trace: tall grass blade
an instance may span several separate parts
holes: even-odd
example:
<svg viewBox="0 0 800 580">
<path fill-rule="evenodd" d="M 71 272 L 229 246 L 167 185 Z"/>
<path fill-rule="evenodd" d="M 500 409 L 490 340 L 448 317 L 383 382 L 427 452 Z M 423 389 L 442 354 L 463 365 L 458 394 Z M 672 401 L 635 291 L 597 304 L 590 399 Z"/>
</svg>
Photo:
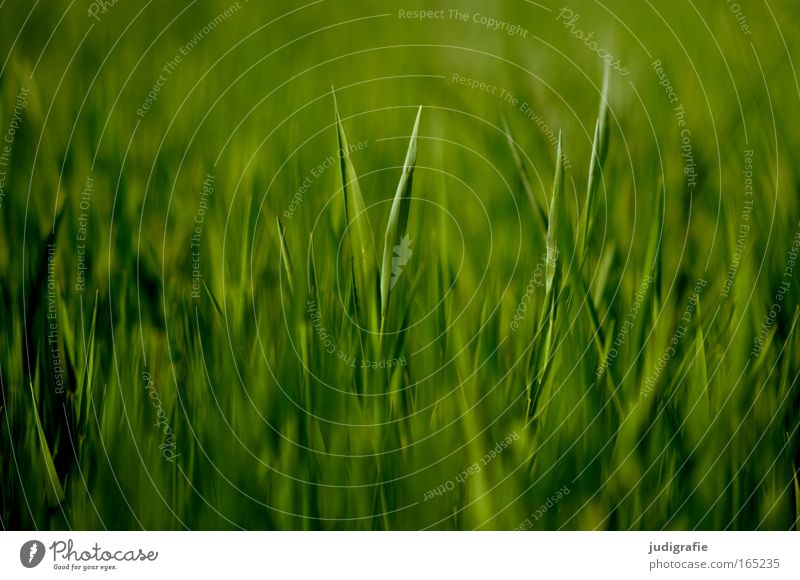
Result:
<svg viewBox="0 0 800 580">
<path fill-rule="evenodd" d="M 645 272 L 642 277 L 642 284 L 647 284 L 647 290 L 642 302 L 642 318 L 643 324 L 640 325 L 636 343 L 643 348 L 646 344 L 648 334 L 654 329 L 659 313 L 661 302 L 661 295 L 660 290 L 661 286 L 663 254 L 663 238 L 665 219 L 665 188 L 663 182 L 659 182 L 657 206 L 650 229 L 651 233 L 645 263 Z M 644 373 L 645 361 L 646 357 L 642 356 L 639 360 L 639 372 Z"/>
<path fill-rule="evenodd" d="M 352 254 L 352 265 L 356 299 L 356 309 L 361 325 L 376 331 L 378 324 L 378 283 L 377 254 L 373 235 L 358 181 L 356 172 L 350 156 L 350 150 L 334 92 L 333 95 L 337 129 L 340 164 L 342 187 L 347 225 L 347 234 Z"/>
<path fill-rule="evenodd" d="M 92 392 L 95 368 L 96 352 L 96 331 L 97 315 L 99 296 L 99 291 L 96 291 L 90 331 L 87 343 L 86 356 L 83 370 L 81 380 L 75 394 L 75 406 L 77 418 L 77 424 L 80 436 L 84 436 L 87 432 L 89 423 L 88 418 L 92 397 Z"/>
<path fill-rule="evenodd" d="M 406 156 L 400 180 L 396 191 L 385 233 L 383 256 L 380 284 L 381 298 L 381 329 L 383 329 L 388 309 L 389 296 L 392 285 L 391 281 L 393 270 L 395 247 L 403 248 L 406 233 L 412 190 L 413 174 L 416 162 L 417 148 L 417 138 L 422 109 L 421 105 L 417 113 Z"/>
<path fill-rule="evenodd" d="M 558 240 L 559 217 L 564 189 L 564 166 L 561 133 L 559 132 L 556 169 L 549 213 L 546 241 L 547 258 L 546 263 L 546 293 L 550 294 L 559 282 L 560 266 Z"/>
<path fill-rule="evenodd" d="M 581 264 L 585 258 L 593 225 L 597 193 L 602 176 L 603 167 L 608 149 L 608 105 L 607 101 L 608 89 L 608 66 L 605 70 L 598 120 L 595 125 L 592 149 L 585 202 L 578 229 L 578 257 Z"/>
<path fill-rule="evenodd" d="M 29 383 L 32 401 L 32 410 L 34 417 L 43 460 L 46 478 L 45 483 L 45 490 L 48 503 L 51 507 L 57 506 L 64 498 L 64 492 L 57 473 L 55 467 L 52 455 L 43 430 L 37 409 L 37 405 L 35 397 L 32 383 Z"/>
<path fill-rule="evenodd" d="M 556 320 L 558 309 L 561 278 L 561 261 L 559 245 L 559 228 L 562 200 L 564 193 L 564 157 L 561 136 L 559 132 L 555 175 L 550 206 L 546 239 L 547 248 L 545 274 L 545 296 L 539 324 L 538 338 L 534 345 L 535 375 L 528 383 L 527 399 L 528 403 L 527 413 L 529 417 L 535 416 L 540 396 L 552 365 L 551 354 L 556 338 Z"/>
<path fill-rule="evenodd" d="M 285 231 L 279 217 L 276 216 L 276 222 L 277 224 L 280 248 L 281 261 L 287 278 L 287 281 L 291 294 L 294 294 L 294 272 L 285 237 Z"/>
<path fill-rule="evenodd" d="M 218 316 L 221 322 L 225 323 L 225 317 L 219 303 L 211 291 L 207 284 L 205 280 L 203 280 L 203 285 L 207 295 L 212 304 L 214 309 Z"/>
<path fill-rule="evenodd" d="M 506 116 L 503 114 L 502 119 L 503 127 L 507 142 L 518 174 L 524 190 L 528 198 L 535 215 L 537 216 L 543 229 L 547 229 L 547 213 L 544 206 L 537 198 L 531 185 L 528 171 L 524 163 L 517 144 L 511 132 Z"/>
<path fill-rule="evenodd" d="M 686 356 L 690 361 L 690 366 L 684 378 L 683 391 L 678 397 L 685 407 L 686 432 L 692 445 L 698 445 L 706 434 L 709 418 L 709 386 L 703 330 L 703 320 L 700 307 L 700 298 L 697 297 L 696 315 L 697 321 L 697 326 L 694 343 L 694 348 L 689 350 Z"/>
<path fill-rule="evenodd" d="M 308 298 L 317 301 L 317 307 L 320 307 L 319 300 L 318 280 L 313 240 L 313 233 L 309 237 L 307 267 L 307 278 Z"/>
</svg>

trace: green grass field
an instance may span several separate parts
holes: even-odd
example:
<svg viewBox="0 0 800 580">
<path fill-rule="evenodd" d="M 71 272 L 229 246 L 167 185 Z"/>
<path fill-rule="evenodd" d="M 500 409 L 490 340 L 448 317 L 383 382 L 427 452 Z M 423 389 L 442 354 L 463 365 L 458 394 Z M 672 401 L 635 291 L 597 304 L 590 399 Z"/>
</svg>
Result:
<svg viewBox="0 0 800 580">
<path fill-rule="evenodd" d="M 797 1 L 632 2 L 608 0 L 399 3 L 358 1 L 137 3 L 118 2 L 0 3 L 0 387 L 0 525 L 4 529 L 797 529 L 800 516 L 800 283 L 800 169 Z"/>
</svg>

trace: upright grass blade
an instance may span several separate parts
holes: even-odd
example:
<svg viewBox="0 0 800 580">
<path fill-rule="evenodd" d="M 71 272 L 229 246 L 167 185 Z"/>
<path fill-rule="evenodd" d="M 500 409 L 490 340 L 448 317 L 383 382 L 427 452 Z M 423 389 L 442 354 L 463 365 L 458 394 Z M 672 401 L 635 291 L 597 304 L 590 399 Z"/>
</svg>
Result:
<svg viewBox="0 0 800 580">
<path fill-rule="evenodd" d="M 377 257 L 374 238 L 359 185 L 356 172 L 350 157 L 350 149 L 333 92 L 337 129 L 341 177 L 348 237 L 352 255 L 352 267 L 356 298 L 356 310 L 361 325 L 373 330 L 377 330 L 378 322 L 378 303 L 379 299 Z"/>
<path fill-rule="evenodd" d="M 243 219 L 246 227 L 242 239 L 240 251 L 239 284 L 241 289 L 247 288 L 250 271 L 249 267 L 250 262 L 252 234 L 253 208 L 252 204 L 254 196 L 250 194 L 247 198 Z"/>
<path fill-rule="evenodd" d="M 320 307 L 319 300 L 319 294 L 317 278 L 316 260 L 315 259 L 313 239 L 313 233 L 309 237 L 307 267 L 307 276 L 308 298 L 316 301 L 318 309 Z"/>
<path fill-rule="evenodd" d="M 677 398 L 682 404 L 684 408 L 685 424 L 685 431 L 692 446 L 699 445 L 706 434 L 709 418 L 709 381 L 708 377 L 703 329 L 703 319 L 700 304 L 700 299 L 698 295 L 696 309 L 696 329 L 693 349 L 688 349 L 686 356 L 689 367 L 685 375 L 682 391 Z"/>
<path fill-rule="evenodd" d="M 37 405 L 34 393 L 33 384 L 29 382 L 32 404 L 32 411 L 34 416 L 37 433 L 41 449 L 45 475 L 45 488 L 48 504 L 52 507 L 57 506 L 64 498 L 64 492 L 57 473 L 55 467 L 52 455 L 43 430 L 37 409 Z"/>
<path fill-rule="evenodd" d="M 219 318 L 220 322 L 225 323 L 225 317 L 219 303 L 213 294 L 204 279 L 203 281 L 203 285 L 207 295 L 212 304 L 215 311 Z"/>
<path fill-rule="evenodd" d="M 573 269 L 571 277 L 588 315 L 593 335 L 593 342 L 600 361 L 604 361 L 611 345 L 611 338 L 613 334 L 613 327 L 607 336 L 602 327 L 595 302 L 584 277 L 583 272 L 579 269 Z M 603 372 L 608 395 L 620 420 L 624 417 L 622 406 L 616 393 L 617 389 L 612 373 L 611 368 L 606 368 Z"/>
<path fill-rule="evenodd" d="M 653 219 L 645 264 L 645 271 L 642 282 L 648 281 L 646 296 L 643 301 L 643 323 L 640 327 L 636 344 L 644 346 L 648 335 L 655 326 L 661 305 L 661 286 L 663 254 L 663 237 L 665 221 L 665 185 L 659 182 L 657 206 Z M 646 357 L 640 357 L 639 370 L 643 372 Z"/>
<path fill-rule="evenodd" d="M 794 376 L 791 369 L 793 361 L 791 352 L 800 352 L 800 332 L 798 332 L 798 321 L 800 321 L 800 304 L 795 309 L 791 326 L 786 341 L 786 347 L 782 353 L 783 360 L 782 362 L 778 393 L 780 400 L 790 400 L 790 379 Z"/>
<path fill-rule="evenodd" d="M 794 504 L 795 511 L 794 530 L 796 531 L 800 531 L 800 480 L 798 480 L 798 473 L 800 473 L 800 469 L 792 462 L 792 467 L 794 474 L 793 478 L 794 496 L 795 499 Z"/>
<path fill-rule="evenodd" d="M 593 280 L 592 298 L 595 304 L 600 304 L 602 300 L 607 286 L 612 265 L 614 261 L 615 251 L 614 243 L 610 242 L 606 246 L 600 261 L 597 274 Z"/>
<path fill-rule="evenodd" d="M 585 258 L 594 220 L 596 196 L 602 176 L 602 171 L 608 148 L 608 105 L 607 101 L 608 89 L 608 67 L 605 68 L 604 78 L 598 118 L 595 126 L 585 202 L 578 229 L 578 258 L 581 265 Z"/>
<path fill-rule="evenodd" d="M 651 271 L 654 302 L 654 307 L 659 310 L 662 304 L 661 297 L 661 293 L 663 270 L 663 260 L 664 234 L 666 222 L 666 186 L 662 181 L 659 188 L 657 206 L 657 212 L 655 218 L 657 221 L 652 229 L 652 234 L 647 264 L 651 267 Z"/>
<path fill-rule="evenodd" d="M 552 351 L 556 338 L 556 326 L 561 280 L 561 260 L 559 246 L 559 228 L 562 200 L 564 192 L 564 160 L 561 136 L 559 131 L 556 167 L 551 201 L 549 211 L 548 226 L 546 238 L 547 254 L 545 273 L 545 297 L 542 307 L 537 336 L 534 346 L 535 373 L 532 379 L 528 381 L 527 394 L 527 413 L 530 418 L 537 414 L 538 401 L 552 365 Z"/>
<path fill-rule="evenodd" d="M 81 379 L 76 390 L 74 402 L 77 419 L 77 424 L 79 431 L 79 436 L 84 437 L 87 431 L 89 423 L 88 416 L 91 403 L 95 369 L 96 349 L 96 326 L 99 295 L 99 291 L 96 291 L 90 331 L 87 346 Z"/>
<path fill-rule="evenodd" d="M 285 237 L 285 231 L 279 217 L 276 216 L 276 221 L 277 225 L 280 248 L 281 261 L 285 271 L 289 288 L 291 294 L 294 294 L 294 272 Z"/>
<path fill-rule="evenodd" d="M 546 294 L 551 293 L 559 282 L 560 266 L 558 242 L 559 215 L 561 211 L 561 206 L 564 188 L 564 170 L 561 134 L 559 131 L 556 168 L 551 202 L 549 210 L 548 226 L 546 240 L 547 257 L 546 262 Z"/>
<path fill-rule="evenodd" d="M 581 214 L 578 229 L 578 245 L 581 261 L 586 254 L 591 226 L 593 222 L 594 204 L 595 193 L 598 185 L 600 174 L 599 167 L 600 125 L 598 120 L 595 124 L 586 195 L 583 210 Z"/>
<path fill-rule="evenodd" d="M 406 231 L 411 199 L 413 175 L 416 162 L 418 129 L 422 110 L 420 105 L 412 132 L 401 176 L 395 195 L 385 233 L 380 285 L 381 299 L 381 330 L 383 330 L 388 309 L 389 296 L 391 288 L 391 279 L 393 271 L 394 253 L 394 247 L 399 246 L 406 235 Z"/>
<path fill-rule="evenodd" d="M 523 188 L 535 214 L 539 220 L 543 229 L 547 229 L 547 216 L 546 211 L 542 204 L 537 198 L 531 185 L 529 174 L 520 154 L 519 148 L 512 134 L 506 117 L 503 114 L 502 118 L 503 128 L 510 151 L 522 184 Z"/>
</svg>

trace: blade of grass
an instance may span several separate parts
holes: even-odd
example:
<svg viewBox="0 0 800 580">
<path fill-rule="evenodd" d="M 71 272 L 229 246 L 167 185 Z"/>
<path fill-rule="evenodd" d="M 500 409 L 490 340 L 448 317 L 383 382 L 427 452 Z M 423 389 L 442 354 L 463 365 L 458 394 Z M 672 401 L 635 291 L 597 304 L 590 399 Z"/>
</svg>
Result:
<svg viewBox="0 0 800 580">
<path fill-rule="evenodd" d="M 690 361 L 690 367 L 684 379 L 685 387 L 685 394 L 680 398 L 685 406 L 686 422 L 686 431 L 692 446 L 698 445 L 706 434 L 709 417 L 709 394 L 708 389 L 709 385 L 703 331 L 703 319 L 701 314 L 700 299 L 698 295 L 696 309 L 696 321 L 697 325 L 694 348 L 687 353 L 687 357 Z"/>
<path fill-rule="evenodd" d="M 558 242 L 559 215 L 561 210 L 561 202 L 564 190 L 564 169 L 561 133 L 559 132 L 557 155 L 556 169 L 549 213 L 546 241 L 547 258 L 546 263 L 546 294 L 550 294 L 560 282 L 560 266 Z"/>
<path fill-rule="evenodd" d="M 559 132 L 556 167 L 550 206 L 546 239 L 547 251 L 545 282 L 545 297 L 542 307 L 536 343 L 534 347 L 535 373 L 533 380 L 529 381 L 527 397 L 528 405 L 527 413 L 529 417 L 534 417 L 537 411 L 538 402 L 549 371 L 552 365 L 551 353 L 556 337 L 556 318 L 558 309 L 559 289 L 561 281 L 561 262 L 559 254 L 559 225 L 562 199 L 564 192 L 564 160 L 561 133 Z"/>
<path fill-rule="evenodd" d="M 794 497 L 795 519 L 795 523 L 794 527 L 795 531 L 800 531 L 800 480 L 798 480 L 798 474 L 800 471 L 793 462 L 792 464 L 793 476 Z"/>
<path fill-rule="evenodd" d="M 578 231 L 578 242 L 579 260 L 581 265 L 586 256 L 594 219 L 596 196 L 602 176 L 602 171 L 608 148 L 608 105 L 607 101 L 608 87 L 608 66 L 605 70 L 598 118 L 595 125 L 584 209 L 581 215 Z"/>
<path fill-rule="evenodd" d="M 203 285 L 205 289 L 206 293 L 210 300 L 221 322 L 225 323 L 225 319 L 221 308 L 217 300 L 214 296 L 207 284 L 203 279 Z"/>
<path fill-rule="evenodd" d="M 37 409 L 37 406 L 32 383 L 29 383 L 31 395 L 33 413 L 39 441 L 41 449 L 46 478 L 45 483 L 45 490 L 48 502 L 51 507 L 57 506 L 64 499 L 64 492 L 57 473 L 55 467 L 52 455 L 43 430 Z"/>
<path fill-rule="evenodd" d="M 592 297 L 595 304 L 600 304 L 603 298 L 608 281 L 611 268 L 614 259 L 615 249 L 612 241 L 607 245 L 600 262 L 598 273 L 594 279 L 594 288 L 592 291 Z"/>
<path fill-rule="evenodd" d="M 312 300 L 316 303 L 316 307 L 321 310 L 322 306 L 320 300 L 317 271 L 314 248 L 313 238 L 313 234 L 309 234 L 307 266 L 307 286 L 308 294 L 307 299 Z"/>
<path fill-rule="evenodd" d="M 547 227 L 547 216 L 546 211 L 541 202 L 537 199 L 530 182 L 529 174 L 520 154 L 519 147 L 514 139 L 505 115 L 502 118 L 503 127 L 508 145 L 518 174 L 524 190 L 529 200 L 535 215 L 539 218 L 540 224 L 545 231 Z"/>
<path fill-rule="evenodd" d="M 372 231 L 359 185 L 356 172 L 350 156 L 350 149 L 338 108 L 334 90 L 333 95 L 337 129 L 341 177 L 347 227 L 347 234 L 351 248 L 353 276 L 355 289 L 357 314 L 362 325 L 374 330 L 378 328 L 378 283 L 377 254 Z"/>
<path fill-rule="evenodd" d="M 88 429 L 88 416 L 91 403 L 92 389 L 95 369 L 96 347 L 96 340 L 95 342 L 99 291 L 96 290 L 94 305 L 86 355 L 85 362 L 80 383 L 75 395 L 75 407 L 77 411 L 77 423 L 80 436 L 85 436 Z"/>
<path fill-rule="evenodd" d="M 662 271 L 663 239 L 665 216 L 665 188 L 663 182 L 659 183 L 657 207 L 650 230 L 651 234 L 648 246 L 647 255 L 645 262 L 645 273 L 642 277 L 642 283 L 647 282 L 647 290 L 642 302 L 643 306 L 643 323 L 640 327 L 636 343 L 644 349 L 646 345 L 648 334 L 654 330 L 657 321 L 661 303 L 661 296 L 660 292 Z M 643 380 L 646 363 L 646 357 L 642 355 L 639 359 L 638 365 L 639 381 Z"/>
<path fill-rule="evenodd" d="M 412 190 L 413 174 L 416 162 L 417 148 L 417 138 L 422 109 L 421 105 L 417 113 L 406 156 L 401 176 L 395 195 L 385 233 L 383 256 L 380 284 L 381 298 L 381 331 L 383 330 L 388 309 L 389 296 L 391 288 L 391 279 L 393 267 L 393 255 L 395 246 L 399 246 L 406 233 Z"/>
<path fill-rule="evenodd" d="M 291 294 L 294 294 L 294 277 L 293 268 L 285 237 L 285 231 L 279 217 L 276 216 L 276 221 L 277 225 L 280 248 L 281 261 L 285 271 L 289 288 Z"/>
</svg>

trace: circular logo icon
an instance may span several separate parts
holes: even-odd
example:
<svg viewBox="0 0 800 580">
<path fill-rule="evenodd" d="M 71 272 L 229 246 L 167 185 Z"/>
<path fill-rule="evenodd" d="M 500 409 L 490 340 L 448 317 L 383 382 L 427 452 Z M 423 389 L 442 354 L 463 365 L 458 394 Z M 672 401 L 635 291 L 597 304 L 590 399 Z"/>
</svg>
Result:
<svg viewBox="0 0 800 580">
<path fill-rule="evenodd" d="M 30 540 L 23 544 L 20 550 L 20 560 L 23 566 L 27 568 L 33 568 L 40 564 L 45 555 L 45 547 L 43 543 L 37 540 Z"/>
</svg>

